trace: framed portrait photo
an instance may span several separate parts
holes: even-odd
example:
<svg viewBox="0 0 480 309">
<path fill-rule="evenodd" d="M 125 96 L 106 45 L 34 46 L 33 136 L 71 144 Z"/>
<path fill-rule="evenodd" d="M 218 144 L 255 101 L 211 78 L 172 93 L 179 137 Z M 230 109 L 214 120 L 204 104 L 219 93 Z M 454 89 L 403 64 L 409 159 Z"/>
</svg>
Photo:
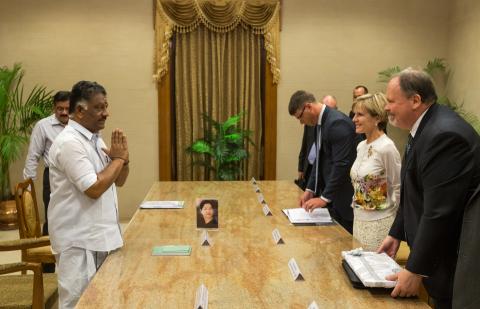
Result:
<svg viewBox="0 0 480 309">
<path fill-rule="evenodd" d="M 200 198 L 196 200 L 197 225 L 197 228 L 206 229 L 218 229 L 218 199 Z"/>
</svg>

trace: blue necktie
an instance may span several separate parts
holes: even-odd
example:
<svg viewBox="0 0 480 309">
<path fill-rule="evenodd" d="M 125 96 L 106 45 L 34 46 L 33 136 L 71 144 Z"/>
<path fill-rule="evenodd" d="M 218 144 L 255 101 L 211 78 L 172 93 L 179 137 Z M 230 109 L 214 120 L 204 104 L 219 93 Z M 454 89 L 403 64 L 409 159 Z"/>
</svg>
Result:
<svg viewBox="0 0 480 309">
<path fill-rule="evenodd" d="M 412 147 L 413 139 L 412 135 L 410 134 L 409 134 L 407 143 L 405 149 L 405 153 L 404 158 L 406 159 L 410 152 Z"/>
</svg>

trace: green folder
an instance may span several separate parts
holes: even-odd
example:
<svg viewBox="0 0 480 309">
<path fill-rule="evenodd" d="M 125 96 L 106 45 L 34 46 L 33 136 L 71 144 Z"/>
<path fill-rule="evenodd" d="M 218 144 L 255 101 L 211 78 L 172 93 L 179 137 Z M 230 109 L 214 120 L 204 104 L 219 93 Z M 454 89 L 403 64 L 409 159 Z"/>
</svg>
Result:
<svg viewBox="0 0 480 309">
<path fill-rule="evenodd" d="M 155 256 L 187 256 L 191 254 L 191 246 L 187 245 L 165 245 L 163 246 L 155 246 L 152 250 L 152 255 Z"/>
</svg>

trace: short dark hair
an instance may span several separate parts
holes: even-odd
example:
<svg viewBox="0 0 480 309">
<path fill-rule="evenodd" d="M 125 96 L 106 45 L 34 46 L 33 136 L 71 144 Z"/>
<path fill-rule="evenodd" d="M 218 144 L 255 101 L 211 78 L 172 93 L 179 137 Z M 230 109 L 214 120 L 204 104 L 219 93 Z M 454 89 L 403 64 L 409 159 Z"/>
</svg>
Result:
<svg viewBox="0 0 480 309">
<path fill-rule="evenodd" d="M 202 210 L 203 210 L 203 208 L 206 204 L 210 204 L 212 207 L 212 209 L 216 209 L 215 208 L 216 201 L 214 200 L 202 200 L 199 205 L 199 209 Z"/>
<path fill-rule="evenodd" d="M 69 101 L 70 97 L 70 92 L 68 91 L 58 91 L 53 97 L 53 103 L 55 106 L 58 102 Z"/>
<path fill-rule="evenodd" d="M 302 90 L 298 90 L 291 96 L 288 108 L 289 112 L 290 115 L 294 115 L 296 111 L 303 107 L 306 103 L 315 103 L 316 101 L 314 95 L 306 91 Z"/>
<path fill-rule="evenodd" d="M 363 85 L 358 85 L 354 87 L 354 90 L 361 88 L 363 88 L 363 89 L 366 95 L 368 92 L 369 92 L 367 87 Z"/>
<path fill-rule="evenodd" d="M 70 101 L 69 112 L 72 113 L 74 112 L 79 102 L 84 101 L 90 101 L 94 95 L 99 94 L 107 95 L 105 88 L 101 85 L 95 82 L 87 81 L 78 81 L 72 88 L 70 97 Z"/>
<path fill-rule="evenodd" d="M 433 82 L 431 77 L 425 72 L 420 70 L 416 70 L 411 68 L 407 68 L 399 73 L 392 78 L 398 77 L 399 83 L 400 88 L 407 98 L 409 98 L 416 94 L 420 96 L 422 103 L 428 104 L 437 102 L 437 96 Z"/>
</svg>

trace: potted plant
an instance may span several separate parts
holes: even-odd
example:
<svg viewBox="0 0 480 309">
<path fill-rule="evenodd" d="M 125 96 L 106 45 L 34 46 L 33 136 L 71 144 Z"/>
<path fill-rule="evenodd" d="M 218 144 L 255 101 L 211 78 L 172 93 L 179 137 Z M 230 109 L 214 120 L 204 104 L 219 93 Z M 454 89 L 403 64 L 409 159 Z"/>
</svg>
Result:
<svg viewBox="0 0 480 309">
<path fill-rule="evenodd" d="M 0 67 L 0 228 L 14 228 L 16 225 L 16 208 L 12 193 L 9 174 L 9 167 L 20 155 L 24 147 L 28 142 L 31 130 L 36 121 L 49 115 L 52 111 L 51 96 L 51 92 L 47 91 L 45 87 L 41 86 L 36 86 L 25 96 L 22 81 L 25 73 L 20 64 L 16 63 L 12 68 L 6 67 Z"/>
<path fill-rule="evenodd" d="M 194 158 L 193 164 L 203 166 L 209 171 L 213 172 L 216 180 L 238 180 L 241 175 L 241 162 L 248 157 L 248 153 L 246 149 L 246 143 L 250 143 L 255 146 L 250 137 L 251 131 L 242 129 L 238 126 L 238 122 L 245 113 L 243 112 L 230 117 L 224 122 L 220 122 L 216 121 L 206 114 L 202 115 L 205 122 L 205 137 L 196 140 L 187 150 Z"/>
</svg>

